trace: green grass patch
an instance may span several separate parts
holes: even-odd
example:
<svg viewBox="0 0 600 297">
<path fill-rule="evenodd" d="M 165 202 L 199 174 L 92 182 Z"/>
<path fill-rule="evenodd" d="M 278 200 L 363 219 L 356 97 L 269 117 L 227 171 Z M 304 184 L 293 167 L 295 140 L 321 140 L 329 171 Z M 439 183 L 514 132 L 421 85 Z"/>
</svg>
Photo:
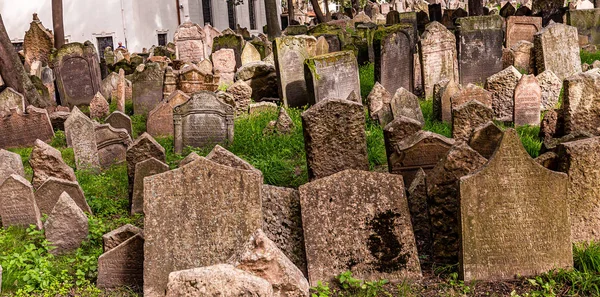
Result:
<svg viewBox="0 0 600 297">
<path fill-rule="evenodd" d="M 590 65 L 593 64 L 594 61 L 599 60 L 600 60 L 600 51 L 592 52 L 588 52 L 584 50 L 580 50 L 580 53 L 581 63 L 586 63 Z"/>
<path fill-rule="evenodd" d="M 375 83 L 374 78 L 374 63 L 369 63 L 359 67 L 359 72 L 360 86 L 361 94 L 360 94 L 364 104 L 366 104 L 366 99 L 371 91 Z"/>
<path fill-rule="evenodd" d="M 423 130 L 430 131 L 444 136 L 450 138 L 452 137 L 452 128 L 451 124 L 445 122 L 437 121 L 433 114 L 433 100 L 421 100 L 420 102 L 421 110 L 423 114 L 425 121 L 425 125 L 423 126 Z"/>
</svg>

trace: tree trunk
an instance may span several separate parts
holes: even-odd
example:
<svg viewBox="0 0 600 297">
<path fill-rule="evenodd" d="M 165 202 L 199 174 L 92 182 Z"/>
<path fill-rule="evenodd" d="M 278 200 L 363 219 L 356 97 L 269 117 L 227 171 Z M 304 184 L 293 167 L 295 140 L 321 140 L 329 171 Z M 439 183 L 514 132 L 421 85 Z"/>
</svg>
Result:
<svg viewBox="0 0 600 297">
<path fill-rule="evenodd" d="M 287 0 L 288 12 L 288 24 L 291 25 L 292 25 L 292 21 L 294 20 L 294 11 L 293 0 Z"/>
<path fill-rule="evenodd" d="M 279 17 L 277 11 L 277 0 L 265 0 L 265 5 L 267 24 L 267 32 L 269 39 L 273 39 L 281 35 L 281 29 L 279 23 Z"/>
<path fill-rule="evenodd" d="M 354 9 L 353 13 L 353 17 L 361 10 L 360 7 L 360 0 L 352 0 L 352 8 Z"/>
<path fill-rule="evenodd" d="M 312 6 L 317 18 L 318 23 L 322 23 L 326 22 L 326 19 L 322 12 L 318 2 L 320 2 L 317 0 L 311 0 L 311 2 Z"/>
<path fill-rule="evenodd" d="M 44 101 L 37 91 L 30 78 L 26 72 L 17 52 L 12 44 L 8 35 L 2 19 L 2 15 L 0 13 L 0 75 L 4 81 L 5 85 L 14 89 L 19 93 L 23 94 L 28 104 L 43 108 L 51 106 L 51 103 Z"/>
<path fill-rule="evenodd" d="M 328 21 L 330 19 L 329 2 L 328 0 L 324 0 L 325 11 L 325 15 Z"/>
<path fill-rule="evenodd" d="M 62 0 L 52 0 L 52 14 L 54 34 L 55 48 L 59 49 L 63 45 L 65 44 L 65 40 L 63 20 L 63 9 Z"/>
</svg>

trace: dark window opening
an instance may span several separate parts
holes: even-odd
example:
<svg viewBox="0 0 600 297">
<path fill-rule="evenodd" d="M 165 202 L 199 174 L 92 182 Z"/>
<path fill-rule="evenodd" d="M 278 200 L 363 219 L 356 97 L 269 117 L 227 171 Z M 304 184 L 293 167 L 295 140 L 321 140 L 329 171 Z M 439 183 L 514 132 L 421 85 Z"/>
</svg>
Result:
<svg viewBox="0 0 600 297">
<path fill-rule="evenodd" d="M 16 42 L 12 43 L 13 46 L 18 53 L 20 51 L 23 50 L 23 42 Z"/>
<path fill-rule="evenodd" d="M 114 50 L 114 47 L 113 38 L 110 36 L 106 37 L 97 37 L 97 41 L 99 56 L 102 58 L 104 58 L 104 52 L 107 47 L 112 47 L 110 48 Z"/>
<path fill-rule="evenodd" d="M 236 0 L 227 0 L 228 10 L 229 26 L 232 30 L 236 30 L 237 29 L 236 26 L 237 22 L 236 21 L 235 6 L 234 1 Z"/>
<path fill-rule="evenodd" d="M 251 30 L 256 30 L 257 28 L 256 24 L 255 5 L 255 0 L 248 0 L 249 6 L 250 27 Z"/>
<path fill-rule="evenodd" d="M 202 5 L 203 15 L 204 25 L 208 23 L 208 24 L 212 25 L 213 24 L 212 19 L 211 4 L 211 0 L 202 0 Z"/>
<path fill-rule="evenodd" d="M 167 44 L 167 33 L 159 33 L 158 36 L 158 45 L 161 46 L 166 46 Z"/>
</svg>

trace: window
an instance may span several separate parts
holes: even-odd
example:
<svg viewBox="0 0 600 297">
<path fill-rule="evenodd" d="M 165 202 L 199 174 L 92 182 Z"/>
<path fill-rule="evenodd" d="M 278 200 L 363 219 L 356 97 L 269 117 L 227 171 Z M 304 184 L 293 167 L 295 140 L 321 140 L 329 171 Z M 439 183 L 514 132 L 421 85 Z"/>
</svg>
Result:
<svg viewBox="0 0 600 297">
<path fill-rule="evenodd" d="M 158 45 L 161 46 L 166 46 L 167 44 L 167 33 L 158 33 Z"/>
<path fill-rule="evenodd" d="M 202 0 L 202 5 L 203 15 L 204 25 L 208 24 L 207 23 L 211 25 L 213 24 L 212 19 L 211 4 L 211 0 Z"/>
<path fill-rule="evenodd" d="M 104 52 L 107 46 L 114 50 L 114 45 L 112 36 L 107 36 L 105 37 L 97 37 L 97 43 L 99 56 L 102 58 L 104 57 Z"/>
<path fill-rule="evenodd" d="M 229 26 L 232 30 L 236 30 L 236 23 L 237 25 L 236 18 L 235 6 L 234 1 L 236 0 L 227 0 L 228 12 Z"/>
<path fill-rule="evenodd" d="M 22 49 L 23 51 L 23 42 L 13 42 L 12 44 L 17 52 L 21 51 Z"/>
<path fill-rule="evenodd" d="M 249 8 L 250 27 L 251 30 L 256 30 L 257 28 L 256 22 L 255 7 L 255 0 L 248 0 Z"/>
</svg>

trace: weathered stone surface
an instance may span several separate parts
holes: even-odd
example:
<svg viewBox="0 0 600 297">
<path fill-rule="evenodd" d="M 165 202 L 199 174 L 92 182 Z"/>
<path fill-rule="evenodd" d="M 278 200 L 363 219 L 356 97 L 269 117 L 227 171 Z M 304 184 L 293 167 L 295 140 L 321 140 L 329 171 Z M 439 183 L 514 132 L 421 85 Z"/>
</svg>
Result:
<svg viewBox="0 0 600 297">
<path fill-rule="evenodd" d="M 368 170 L 369 167 L 364 126 L 364 112 L 362 104 L 342 99 L 324 99 L 302 113 L 302 118 L 309 179 L 312 180 L 324 177 L 346 169 Z"/>
<path fill-rule="evenodd" d="M 280 133 L 286 134 L 291 132 L 295 127 L 295 125 L 291 118 L 284 107 L 281 107 L 279 111 L 278 117 L 277 120 L 275 124 L 275 130 Z"/>
<path fill-rule="evenodd" d="M 539 164 L 546 168 L 554 171 L 558 171 L 558 167 L 559 157 L 555 152 L 547 152 L 540 155 L 537 158 L 533 159 Z"/>
<path fill-rule="evenodd" d="M 487 78 L 485 84 L 485 89 L 492 93 L 492 105 L 494 112 L 494 116 L 496 120 L 510 122 L 513 118 L 513 114 L 514 102 L 513 98 L 515 89 L 522 75 L 513 65 Z"/>
<path fill-rule="evenodd" d="M 201 157 L 196 160 L 177 169 L 145 178 L 144 183 L 145 242 L 144 251 L 144 296 L 162 296 L 167 284 L 167 276 L 170 271 L 174 271 L 222 263 L 232 255 L 237 247 L 244 243 L 251 234 L 262 226 L 262 215 L 260 191 L 263 178 L 254 172 L 221 165 Z M 173 184 L 173 180 L 180 181 Z"/>
<path fill-rule="evenodd" d="M 0 216 L 3 227 L 16 226 L 28 227 L 31 225 L 35 225 L 38 229 L 42 228 L 40 213 L 35 202 L 33 189 L 30 183 L 21 176 L 16 174 L 12 174 L 4 180 L 0 186 Z"/>
<path fill-rule="evenodd" d="M 414 59 L 415 37 L 415 27 L 411 24 L 401 24 L 378 30 L 374 33 L 373 44 L 375 60 L 375 81 L 379 81 L 390 93 L 395 93 L 398 88 L 403 87 L 409 91 L 413 91 L 414 83 Z"/>
<path fill-rule="evenodd" d="M 235 76 L 237 80 L 242 80 L 248 84 L 252 89 L 252 98 L 255 102 L 261 100 L 262 98 L 279 97 L 278 92 L 278 84 L 277 75 L 274 65 L 264 62 L 254 62 L 247 64 L 238 69 Z"/>
<path fill-rule="evenodd" d="M 178 72 L 178 80 L 172 79 L 173 85 L 169 88 L 167 88 L 167 81 L 165 81 L 165 89 L 169 89 L 163 93 L 164 97 L 167 97 L 178 88 L 185 93 L 190 95 L 199 91 L 217 91 L 220 81 L 220 76 L 215 75 L 211 72 L 205 72 L 194 64 L 188 65 L 187 64 Z"/>
<path fill-rule="evenodd" d="M 545 139 L 542 145 L 541 152 L 553 151 L 555 152 L 559 151 L 557 149 L 560 144 L 589 138 L 594 137 L 594 135 L 590 133 L 586 132 L 573 132 L 575 133 L 570 133 L 563 136 L 553 138 Z"/>
<path fill-rule="evenodd" d="M 507 60 L 503 60 L 503 67 L 514 66 L 520 73 L 531 74 L 535 74 L 535 56 L 534 47 L 533 43 L 524 40 L 520 40 L 515 43 L 512 47 L 503 51 L 503 54 L 507 54 L 502 58 Z"/>
<path fill-rule="evenodd" d="M 92 213 L 92 212 L 85 198 L 83 191 L 77 182 L 51 177 L 50 177 L 35 191 L 35 200 L 41 214 L 50 214 L 63 192 L 67 193 L 69 196 L 83 212 Z"/>
<path fill-rule="evenodd" d="M 459 106 L 453 110 L 452 125 L 452 132 L 453 138 L 457 141 L 468 141 L 474 129 L 481 125 L 493 120 L 493 111 L 488 107 L 476 100 L 472 100 Z"/>
<path fill-rule="evenodd" d="M 307 275 L 306 256 L 302 224 L 299 193 L 296 189 L 277 187 L 264 184 L 261 189 L 263 217 L 263 229 L 269 239 L 273 240 L 279 249 L 301 270 L 304 275 Z"/>
<path fill-rule="evenodd" d="M 256 168 L 246 161 L 235 155 L 219 145 L 215 145 L 215 146 L 211 151 L 205 158 L 216 163 L 238 169 L 252 171 L 261 176 L 262 176 L 262 172 Z"/>
<path fill-rule="evenodd" d="M 577 28 L 558 23 L 551 23 L 534 35 L 534 44 L 536 56 L 536 65 L 538 73 L 548 70 L 552 70 L 558 78 L 562 80 L 581 71 L 581 62 L 579 52 Z"/>
<path fill-rule="evenodd" d="M 64 254 L 76 250 L 88 236 L 88 218 L 81 209 L 65 191 L 60 196 L 49 215 L 47 220 L 44 225 L 46 239 L 56 248 L 49 251 L 54 254 Z"/>
<path fill-rule="evenodd" d="M 49 57 L 54 47 L 54 39 L 51 31 L 47 29 L 43 26 L 36 13 L 33 16 L 33 20 L 30 24 L 29 30 L 25 34 L 23 44 L 23 48 L 25 60 L 25 66 L 27 71 L 36 60 L 45 65 L 48 64 Z"/>
<path fill-rule="evenodd" d="M 564 143 L 558 146 L 559 163 L 558 170 L 567 173 L 569 182 L 568 189 L 568 209 L 570 210 L 572 242 L 580 242 L 597 241 L 600 237 L 598 230 L 600 219 L 598 212 L 599 207 L 597 203 L 598 179 L 598 172 L 595 167 L 598 156 L 600 141 L 600 137 L 593 137 Z"/>
<path fill-rule="evenodd" d="M 534 34 L 538 32 L 542 27 L 542 18 L 538 17 L 522 16 L 509 16 L 507 20 L 506 27 L 506 47 L 509 48 L 516 44 L 519 41 L 523 40 L 534 43 Z"/>
<path fill-rule="evenodd" d="M 545 113 L 541 123 L 540 128 L 539 136 L 544 142 L 560 135 L 561 134 L 561 127 L 562 117 L 559 116 L 559 113 L 562 113 L 561 110 L 554 109 L 550 109 Z"/>
<path fill-rule="evenodd" d="M 513 121 L 516 126 L 527 125 L 538 126 L 540 125 L 541 99 L 541 89 L 534 75 L 523 75 L 515 89 L 514 98 L 514 104 Z"/>
<path fill-rule="evenodd" d="M 236 82 L 227 89 L 227 93 L 231 94 L 233 96 L 235 104 L 236 116 L 240 116 L 248 113 L 248 109 L 251 102 L 252 88 L 242 80 L 239 80 Z"/>
<path fill-rule="evenodd" d="M 232 30 L 227 30 L 222 31 L 221 35 L 213 37 L 212 43 L 212 48 L 213 54 L 217 51 L 223 49 L 230 49 L 234 51 L 234 61 L 236 62 L 235 67 L 233 72 L 242 66 L 241 59 L 241 55 L 243 48 L 245 42 L 242 36 L 237 34 Z"/>
<path fill-rule="evenodd" d="M 382 127 L 384 126 L 394 119 L 391 113 L 391 109 L 389 105 L 392 99 L 392 95 L 378 82 L 376 82 L 372 89 L 367 98 L 368 106 L 369 110 L 369 114 L 372 119 L 378 121 Z"/>
<path fill-rule="evenodd" d="M 503 17 L 496 15 L 462 18 L 455 20 L 458 25 L 458 55 L 460 83 L 464 85 L 468 83 L 483 83 L 486 78 L 502 70 L 502 46 L 504 38 L 504 34 L 503 30 L 504 22 Z"/>
<path fill-rule="evenodd" d="M 280 97 L 286 106 L 293 107 L 297 107 L 302 106 L 308 103 L 307 96 L 307 88 L 304 75 L 304 63 L 306 59 L 315 55 L 316 51 L 316 38 L 312 36 L 302 35 L 297 36 L 284 36 L 275 40 L 274 47 L 275 66 L 277 70 Z"/>
<path fill-rule="evenodd" d="M 440 88 L 439 95 L 434 98 L 433 106 L 435 118 L 441 121 L 449 123 L 451 122 L 452 110 L 452 98 L 456 96 L 462 96 L 458 93 L 463 89 L 458 83 L 453 81 L 449 81 L 446 85 Z"/>
<path fill-rule="evenodd" d="M 273 289 L 270 283 L 264 279 L 239 269 L 227 264 L 220 264 L 218 265 L 171 272 L 168 277 L 168 287 L 166 297 L 189 296 L 198 296 L 202 295 L 211 296 L 234 297 L 269 297 L 273 296 Z"/>
<path fill-rule="evenodd" d="M 410 212 L 413 229 L 419 256 L 429 256 L 431 252 L 431 229 L 428 211 L 427 200 L 426 173 L 421 169 L 419 169 L 414 179 L 407 190 L 407 199 Z"/>
<path fill-rule="evenodd" d="M 137 163 L 135 166 L 133 193 L 131 201 L 131 207 L 130 211 L 132 215 L 138 213 L 143 213 L 144 195 L 144 177 L 150 176 L 168 171 L 169 170 L 169 166 L 163 162 L 152 157 Z"/>
<path fill-rule="evenodd" d="M 234 119 L 234 108 L 218 99 L 214 92 L 201 91 L 192 95 L 191 99 L 184 104 L 177 106 L 174 110 L 174 152 L 181 153 L 184 147 L 188 146 L 197 147 L 204 147 L 220 143 L 225 144 L 233 142 L 234 132 L 233 117 Z"/>
<path fill-rule="evenodd" d="M 358 70 L 358 64 L 353 51 L 341 51 L 306 59 L 304 68 L 309 99 L 309 104 L 315 104 L 326 98 L 337 98 L 346 99 L 351 93 L 360 94 L 360 84 Z M 362 103 L 359 96 L 357 102 Z"/>
<path fill-rule="evenodd" d="M 181 167 L 186 165 L 200 158 L 200 154 L 199 156 L 196 152 L 191 152 L 183 159 L 179 162 L 178 167 Z"/>
<path fill-rule="evenodd" d="M 395 93 L 390 103 L 390 107 L 393 118 L 397 118 L 403 116 L 416 120 L 422 124 L 425 122 L 420 106 L 419 102 L 418 97 L 411 93 L 407 90 L 401 87 L 395 92 Z"/>
<path fill-rule="evenodd" d="M 599 23 L 598 17 L 600 10 L 594 9 L 594 4 L 587 0 L 578 2 L 577 9 L 569 9 L 566 16 L 566 24 L 576 27 L 579 38 L 584 37 L 588 40 L 590 44 L 595 45 L 600 44 L 600 39 L 597 35 L 597 30 Z M 580 9 L 579 6 L 589 6 L 591 3 L 591 7 L 588 9 Z"/>
<path fill-rule="evenodd" d="M 130 117 L 123 113 L 123 112 L 117 110 L 112 113 L 105 119 L 105 123 L 110 124 L 113 128 L 120 129 L 126 129 L 130 136 L 132 136 L 132 123 Z"/>
<path fill-rule="evenodd" d="M 459 181 L 461 177 L 476 171 L 488 161 L 464 142 L 459 142 L 450 149 L 445 156 L 427 175 L 427 183 L 428 203 L 432 234 L 432 258 L 434 262 L 441 263 L 454 264 L 458 262 L 460 239 L 459 241 L 460 228 L 459 215 L 460 211 L 459 194 Z"/>
<path fill-rule="evenodd" d="M 109 108 L 109 104 L 104 97 L 100 92 L 97 92 L 95 96 L 92 99 L 89 106 L 90 108 L 90 117 L 93 119 L 102 119 L 108 115 L 110 113 Z"/>
<path fill-rule="evenodd" d="M 77 181 L 73 169 L 66 164 L 63 160 L 60 151 L 52 147 L 41 140 L 37 140 L 34 144 L 33 150 L 30 156 L 29 163 L 33 171 L 33 175 L 32 184 L 35 189 L 39 188 L 48 178 L 53 177 L 70 181 Z"/>
<path fill-rule="evenodd" d="M 124 242 L 137 234 L 143 234 L 143 230 L 137 227 L 130 224 L 127 224 L 107 233 L 102 236 L 103 244 L 103 252 L 105 253 L 115 248 Z"/>
<path fill-rule="evenodd" d="M 25 100 L 24 96 L 16 91 L 12 88 L 9 87 L 0 92 L 0 116 L 11 115 L 11 109 L 16 108 L 16 111 L 21 114 L 25 112 Z"/>
<path fill-rule="evenodd" d="M 70 111 L 56 111 L 51 113 L 50 112 L 49 116 L 52 126 L 52 128 L 56 131 L 60 130 L 63 131 L 65 130 L 64 125 L 67 119 L 70 115 Z"/>
<path fill-rule="evenodd" d="M 163 98 L 164 69 L 157 63 L 147 63 L 140 72 L 137 68 L 132 77 L 133 90 L 133 108 L 135 114 L 147 115 Z"/>
<path fill-rule="evenodd" d="M 482 156 L 487 159 L 491 157 L 496 150 L 499 144 L 503 134 L 502 130 L 496 126 L 493 122 L 490 121 L 474 129 L 468 142 L 469 146 L 479 153 Z"/>
<path fill-rule="evenodd" d="M 65 131 L 67 142 L 72 147 L 75 156 L 76 168 L 79 170 L 96 170 L 101 168 L 99 159 L 95 133 L 95 124 L 75 106 L 71 112 L 71 114 L 65 123 Z"/>
<path fill-rule="evenodd" d="M 127 90 L 130 89 L 132 93 L 131 88 L 128 88 L 126 79 L 125 78 L 125 73 L 124 69 L 120 69 L 119 71 L 119 75 L 116 92 L 116 103 L 117 111 L 124 112 L 125 112 L 125 103 L 127 95 Z"/>
<path fill-rule="evenodd" d="M 7 151 L 3 149 L 0 149 L 0 184 L 8 177 L 13 174 L 19 175 L 23 177 L 25 176 L 23 164 L 20 155 L 12 152 Z"/>
<path fill-rule="evenodd" d="M 435 84 L 442 80 L 447 79 L 453 81 L 459 81 L 457 53 L 456 48 L 456 39 L 453 33 L 441 24 L 437 22 L 432 22 L 427 25 L 420 39 L 419 48 L 421 52 L 422 66 L 423 88 L 425 92 L 425 97 L 429 98 L 433 96 L 433 89 Z"/>
<path fill-rule="evenodd" d="M 267 236 L 262 230 L 257 230 L 241 248 L 227 261 L 237 268 L 251 273 L 266 280 L 272 285 L 274 296 L 309 296 L 309 284 L 307 280 L 300 270 L 286 256 Z"/>
<path fill-rule="evenodd" d="M 62 105 L 71 107 L 75 106 L 88 105 L 96 93 L 100 91 L 101 77 L 99 61 L 94 45 L 90 42 L 83 44 L 75 42 L 63 45 L 58 51 L 52 54 L 50 58 L 50 64 L 55 74 Z"/>
<path fill-rule="evenodd" d="M 117 92 L 117 88 L 119 87 L 119 74 L 114 72 L 112 72 L 102 80 L 100 88 L 100 92 L 104 98 L 107 98 L 111 100 L 117 100 L 116 96 Z"/>
<path fill-rule="evenodd" d="M 253 44 L 249 42 L 246 42 L 246 43 L 243 50 L 241 54 L 241 60 L 242 66 L 249 63 L 262 61 L 261 60 L 261 58 L 260 54 Z"/>
<path fill-rule="evenodd" d="M 309 279 L 311 285 L 316 285 L 318 281 L 330 281 L 339 273 L 350 270 L 356 278 L 368 280 L 388 279 L 392 281 L 407 278 L 420 278 L 421 272 L 407 202 L 404 192 L 403 180 L 401 176 L 388 174 L 353 170 L 346 170 L 303 185 L 299 188 L 301 200 L 302 218 L 305 237 Z"/>
<path fill-rule="evenodd" d="M 11 114 L 0 118 L 0 148 L 11 148 L 32 146 L 37 139 L 48 142 L 52 139 L 54 133 L 50 119 L 46 110 L 34 107 L 32 104 L 26 107 L 26 113 L 19 113 L 14 107 L 11 111 Z"/>
<path fill-rule="evenodd" d="M 129 193 L 132 194 L 134 181 L 136 164 L 150 158 L 154 158 L 162 162 L 166 162 L 166 157 L 165 150 L 152 136 L 147 133 L 144 133 L 131 144 L 127 150 L 126 155 L 128 174 Z"/>
<path fill-rule="evenodd" d="M 257 103 L 250 103 L 248 110 L 248 114 L 254 115 L 264 113 L 277 112 L 278 108 L 277 104 L 270 102 L 261 102 Z"/>
<path fill-rule="evenodd" d="M 99 162 L 102 169 L 108 169 L 113 165 L 123 163 L 126 159 L 126 152 L 128 147 L 132 142 L 131 138 L 127 130 L 114 128 L 109 124 L 104 124 L 100 125 L 96 125 L 95 129 L 96 143 L 97 145 Z"/>
<path fill-rule="evenodd" d="M 329 45 L 325 37 L 323 36 L 321 36 L 317 38 L 315 54 L 317 56 L 327 54 L 329 53 Z"/>
<path fill-rule="evenodd" d="M 142 288 L 143 284 L 144 250 L 144 238 L 142 234 L 138 233 L 125 240 L 117 246 L 109 250 L 105 250 L 105 253 L 98 258 L 98 273 L 97 286 L 104 289 L 121 287 L 126 286 L 136 291 Z"/>
<path fill-rule="evenodd" d="M 187 102 L 191 97 L 183 92 L 179 90 L 175 90 L 167 99 L 166 97 L 166 102 L 168 102 L 171 107 L 171 108 L 175 108 L 176 106 L 181 105 Z"/>
<path fill-rule="evenodd" d="M 459 91 L 454 93 L 450 98 L 450 102 L 451 110 L 458 108 L 458 106 L 462 105 L 473 100 L 477 101 L 487 107 L 491 109 L 493 104 L 492 99 L 492 93 L 474 84 L 469 83 L 466 87 L 459 86 Z M 441 99 L 446 100 L 446 97 Z"/>
<path fill-rule="evenodd" d="M 569 217 L 567 193 L 567 176 L 544 168 L 535 162 L 525 150 L 515 129 L 509 129 L 505 133 L 496 152 L 484 168 L 469 176 L 460 178 L 460 223 L 462 235 L 460 265 L 461 276 L 464 281 L 513 279 L 515 275 L 532 276 L 557 268 L 571 268 L 573 264 L 572 247 L 570 238 Z"/>
<path fill-rule="evenodd" d="M 401 116 L 396 118 L 391 122 L 385 126 L 384 131 L 384 138 L 388 162 L 388 166 L 391 173 L 392 164 L 402 156 L 402 154 L 397 152 L 397 145 L 407 138 L 415 134 L 423 128 L 421 123 L 411 118 Z"/>
<path fill-rule="evenodd" d="M 223 48 L 212 53 L 213 70 L 215 74 L 220 75 L 220 84 L 232 84 L 234 79 L 236 69 L 235 58 L 235 53 L 233 49 Z"/>
<path fill-rule="evenodd" d="M 174 136 L 173 111 L 172 105 L 165 101 L 161 101 L 154 109 L 149 112 L 148 117 L 146 131 L 154 137 Z"/>
<path fill-rule="evenodd" d="M 185 63 L 199 62 L 205 59 L 205 47 L 203 41 L 206 37 L 205 36 L 204 28 L 197 24 L 187 21 L 180 25 L 175 32 L 174 37 L 174 42 L 176 46 L 176 54 L 177 58 Z"/>
<path fill-rule="evenodd" d="M 564 93 L 562 110 L 564 118 L 564 133 L 567 134 L 577 132 L 585 132 L 600 136 L 599 126 L 600 128 L 600 99 L 597 95 L 600 91 L 600 73 L 593 70 L 575 75 L 564 80 Z"/>
<path fill-rule="evenodd" d="M 538 75 L 536 77 L 541 88 L 542 96 L 542 110 L 549 110 L 554 108 L 557 104 L 559 100 L 560 93 L 562 86 L 562 80 L 557 77 L 551 70 L 546 70 Z"/>
</svg>

